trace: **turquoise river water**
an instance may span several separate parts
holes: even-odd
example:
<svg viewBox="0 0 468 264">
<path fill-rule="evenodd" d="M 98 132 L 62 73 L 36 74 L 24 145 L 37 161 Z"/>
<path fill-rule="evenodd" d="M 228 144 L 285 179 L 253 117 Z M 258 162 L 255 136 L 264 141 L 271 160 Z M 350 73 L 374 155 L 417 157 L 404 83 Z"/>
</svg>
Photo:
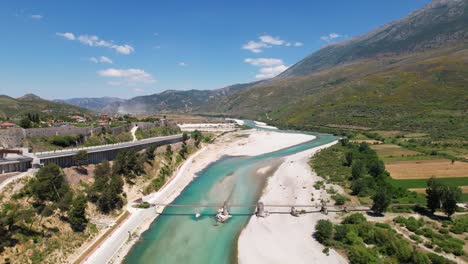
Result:
<svg viewBox="0 0 468 264">
<path fill-rule="evenodd" d="M 156 219 L 133 247 L 125 259 L 123 263 L 161 263 L 168 264 L 193 263 L 198 264 L 217 263 L 236 263 L 237 255 L 237 241 L 240 233 L 249 220 L 255 208 L 228 208 L 233 217 L 223 224 L 217 225 L 213 217 L 217 208 L 203 207 L 198 208 L 166 207 L 160 216 Z M 257 204 L 266 182 L 266 176 L 256 174 L 257 169 L 273 164 L 275 160 L 286 156 L 329 143 L 337 139 L 333 135 L 309 133 L 318 137 L 314 140 L 277 151 L 252 157 L 238 156 L 234 157 L 228 156 L 212 163 L 199 173 L 197 178 L 189 184 L 173 202 L 173 204 L 222 204 L 226 201 L 231 204 Z M 294 132 L 275 130 L 279 133 L 298 133 Z M 201 217 L 195 219 L 195 213 L 200 213 Z M 253 127 L 253 121 L 247 124 Z"/>
</svg>

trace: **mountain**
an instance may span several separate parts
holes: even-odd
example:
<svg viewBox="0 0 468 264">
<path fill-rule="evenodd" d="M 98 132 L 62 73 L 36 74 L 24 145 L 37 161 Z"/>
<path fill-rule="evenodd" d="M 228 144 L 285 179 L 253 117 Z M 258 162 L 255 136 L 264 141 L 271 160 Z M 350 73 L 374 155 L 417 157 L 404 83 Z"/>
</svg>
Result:
<svg viewBox="0 0 468 264">
<path fill-rule="evenodd" d="M 28 113 L 36 113 L 40 112 L 45 113 L 49 113 L 57 115 L 66 115 L 74 113 L 85 113 L 89 111 L 78 107 L 66 104 L 50 101 L 43 99 L 36 95 L 32 94 L 27 94 L 23 96 L 18 98 L 14 98 L 4 95 L 0 95 L 0 117 L 19 117 Z"/>
<path fill-rule="evenodd" d="M 173 90 L 169 90 L 156 94 L 136 97 L 122 102 L 116 102 L 108 105 L 101 110 L 103 111 L 113 113 L 121 113 L 148 114 L 161 112 L 184 113 L 218 113 L 221 107 L 220 104 L 229 96 L 245 89 L 260 82 L 255 82 L 253 83 L 232 85 L 224 88 L 212 90 L 189 90 L 185 91 Z"/>
<path fill-rule="evenodd" d="M 222 111 L 234 116 L 260 119 L 272 123 L 288 126 L 304 127 L 352 125 L 377 129 L 390 129 L 422 131 L 441 136 L 451 135 L 468 138 L 468 90 L 466 86 L 468 80 L 468 0 L 435 0 L 419 10 L 402 19 L 383 26 L 365 35 L 339 43 L 329 45 L 314 53 L 294 65 L 277 77 L 231 95 L 222 104 Z"/>
<path fill-rule="evenodd" d="M 466 0 L 436 0 L 423 7 L 423 8 L 400 20 L 385 25 L 374 30 L 367 34 L 339 43 L 329 45 L 314 53 L 291 67 L 279 76 L 282 77 L 295 76 L 307 74 L 311 72 L 328 68 L 338 65 L 369 58 L 384 58 L 398 55 L 431 50 L 468 39 L 468 7 Z"/>
<path fill-rule="evenodd" d="M 115 103 L 120 103 L 126 101 L 123 99 L 111 97 L 101 97 L 99 98 L 75 98 L 60 100 L 59 99 L 55 100 L 54 101 L 68 104 L 83 108 L 84 108 L 95 111 L 100 111 L 105 107 L 108 105 Z"/>
</svg>

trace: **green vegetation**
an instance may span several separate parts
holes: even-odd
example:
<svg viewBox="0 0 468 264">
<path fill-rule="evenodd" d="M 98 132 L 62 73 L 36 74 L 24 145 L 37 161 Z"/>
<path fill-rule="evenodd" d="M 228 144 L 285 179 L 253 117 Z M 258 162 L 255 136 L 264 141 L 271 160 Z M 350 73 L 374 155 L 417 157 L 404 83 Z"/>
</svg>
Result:
<svg viewBox="0 0 468 264">
<path fill-rule="evenodd" d="M 424 239 L 417 237 L 421 240 L 427 241 L 427 246 L 425 247 L 433 248 L 437 251 L 440 251 L 436 249 L 438 248 L 446 253 L 452 253 L 457 256 L 465 255 L 464 254 L 463 248 L 465 244 L 463 240 L 456 238 L 448 234 L 448 232 L 443 231 L 447 229 L 440 229 L 438 234 L 434 230 L 430 228 L 424 226 L 428 226 L 421 217 L 421 219 L 417 220 L 413 217 L 406 218 L 400 216 L 393 219 L 394 222 L 405 227 L 409 231 L 414 233 L 413 236 L 419 235 L 424 237 Z"/>
<path fill-rule="evenodd" d="M 344 219 L 341 224 L 334 225 L 328 220 L 321 220 L 317 223 L 314 237 L 323 245 L 345 250 L 348 256 L 350 263 L 354 264 L 383 263 L 453 263 L 442 257 L 435 257 L 412 248 L 408 242 L 387 225 L 379 223 L 375 224 L 366 221 L 365 217 L 361 214 L 351 214 Z M 444 262 L 431 262 L 432 258 L 438 258 Z"/>
<path fill-rule="evenodd" d="M 449 186 L 446 185 L 433 178 L 432 178 L 427 181 L 428 188 L 426 189 L 427 197 L 427 208 L 433 213 L 438 209 L 442 209 L 449 217 L 456 211 L 457 207 L 457 202 L 459 201 L 461 193 L 461 189 L 459 187 Z"/>
<path fill-rule="evenodd" d="M 88 200 L 91 202 L 96 204 L 99 211 L 106 214 L 112 212 L 113 210 L 122 208 L 124 201 L 121 195 L 123 190 L 123 182 L 121 176 L 117 174 L 117 170 L 113 169 L 108 161 L 105 161 L 97 165 L 94 172 L 95 176 L 95 180 L 92 186 L 87 190 L 88 194 Z"/>
<path fill-rule="evenodd" d="M 85 150 L 80 150 L 73 156 L 73 160 L 76 166 L 82 166 L 87 164 L 88 162 L 88 152 Z"/>
<path fill-rule="evenodd" d="M 352 195 L 356 195 L 361 198 L 368 197 L 372 197 L 373 210 L 377 213 L 382 213 L 386 211 L 390 202 L 413 202 L 417 200 L 421 200 L 417 194 L 409 192 L 401 188 L 392 185 L 388 172 L 385 171 L 385 167 L 383 163 L 378 157 L 375 151 L 370 148 L 368 144 L 364 143 L 359 144 L 351 143 L 345 138 L 341 143 L 320 151 L 317 155 L 313 156 L 310 163 L 314 170 L 328 181 L 333 183 L 337 183 L 350 190 Z M 322 187 L 316 183 L 318 188 Z"/>
<path fill-rule="evenodd" d="M 0 95 L 0 117 L 8 117 L 12 118 L 30 115 L 28 116 L 38 115 L 39 113 L 46 112 L 53 115 L 68 115 L 71 113 L 87 113 L 90 111 L 85 109 L 66 104 L 60 103 L 55 102 L 42 99 L 34 95 L 30 94 L 19 98 L 14 98 L 4 95 Z"/>
<path fill-rule="evenodd" d="M 181 133 L 181 132 L 180 128 L 176 126 L 177 127 L 158 127 L 152 128 L 148 130 L 144 130 L 138 129 L 135 134 L 138 140 L 139 140 L 152 137 L 165 136 L 173 135 Z"/>
<path fill-rule="evenodd" d="M 389 179 L 392 184 L 396 187 L 399 187 L 407 189 L 422 188 L 428 187 L 427 186 L 427 179 L 394 179 Z M 443 184 L 450 186 L 463 186 L 467 185 L 468 181 L 468 177 L 459 177 L 455 178 L 437 178 L 437 182 L 438 181 Z"/>
</svg>

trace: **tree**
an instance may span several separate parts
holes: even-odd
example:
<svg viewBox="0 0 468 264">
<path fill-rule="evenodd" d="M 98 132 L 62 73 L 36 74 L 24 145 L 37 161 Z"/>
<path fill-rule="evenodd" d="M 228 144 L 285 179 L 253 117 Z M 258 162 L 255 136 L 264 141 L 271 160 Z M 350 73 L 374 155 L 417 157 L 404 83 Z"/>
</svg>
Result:
<svg viewBox="0 0 468 264">
<path fill-rule="evenodd" d="M 150 146 L 150 147 L 146 149 L 146 156 L 148 161 L 153 161 L 156 156 L 155 152 L 157 148 L 157 146 L 155 145 L 154 145 Z"/>
<path fill-rule="evenodd" d="M 188 140 L 189 138 L 186 132 L 183 132 L 182 137 L 182 141 L 184 142 Z"/>
<path fill-rule="evenodd" d="M 188 151 L 187 148 L 187 144 L 184 142 L 183 142 L 180 151 L 179 149 L 179 154 L 184 160 L 186 157 L 186 155 Z"/>
<path fill-rule="evenodd" d="M 95 179 L 94 177 L 93 189 L 96 191 L 101 192 L 106 188 L 111 176 L 112 172 L 111 167 L 109 162 L 105 160 L 96 166 L 94 171 Z"/>
<path fill-rule="evenodd" d="M 171 160 L 172 158 L 173 153 L 171 145 L 167 145 L 166 148 L 166 150 L 165 155 L 168 160 Z"/>
<path fill-rule="evenodd" d="M 73 156 L 73 160 L 75 164 L 76 165 L 81 167 L 82 166 L 88 163 L 88 152 L 85 150 L 80 150 Z"/>
<path fill-rule="evenodd" d="M 191 137 L 194 141 L 195 147 L 197 147 L 198 148 L 201 142 L 202 138 L 202 133 L 200 131 L 196 130 L 191 133 Z"/>
<path fill-rule="evenodd" d="M 352 165 L 353 161 L 353 153 L 354 152 L 350 151 L 345 154 L 346 166 L 350 167 Z"/>
<path fill-rule="evenodd" d="M 68 190 L 66 183 L 64 179 L 64 175 L 62 171 L 58 165 L 52 163 L 43 167 L 36 173 L 36 177 L 30 182 L 30 191 L 33 196 L 39 200 L 43 201 L 46 200 L 53 201 L 57 201 L 61 199 L 61 195 Z"/>
<path fill-rule="evenodd" d="M 73 201 L 70 212 L 69 213 L 68 219 L 72 229 L 75 231 L 83 231 L 86 227 L 86 225 L 88 221 L 86 217 L 86 212 L 87 200 L 85 196 L 81 194 L 80 193 Z"/>
<path fill-rule="evenodd" d="M 314 237 L 317 241 L 326 246 L 330 246 L 333 235 L 333 225 L 329 220 L 325 220 L 321 219 L 322 220 L 319 220 L 315 227 Z"/>
<path fill-rule="evenodd" d="M 444 192 L 442 195 L 442 208 L 445 213 L 449 217 L 454 213 L 456 212 L 457 207 L 457 203 L 460 199 L 461 195 L 461 190 L 459 187 L 449 186 L 447 187 L 446 187 Z"/>
<path fill-rule="evenodd" d="M 25 129 L 31 128 L 32 125 L 30 119 L 26 117 L 22 119 L 21 119 L 19 123 L 19 126 Z"/>
<path fill-rule="evenodd" d="M 380 214 L 384 213 L 387 209 L 391 202 L 391 197 L 388 195 L 386 190 L 380 190 L 382 191 L 377 190 L 376 194 L 372 197 L 373 203 L 371 210 L 375 212 L 376 214 Z"/>
<path fill-rule="evenodd" d="M 358 160 L 357 162 L 353 163 L 351 167 L 352 177 L 355 180 L 363 177 L 365 173 L 365 167 L 362 161 Z"/>
<path fill-rule="evenodd" d="M 427 181 L 427 185 L 428 187 L 426 190 L 427 197 L 426 195 L 427 208 L 431 211 L 432 215 L 435 211 L 441 207 L 441 199 L 442 191 L 443 187 L 441 183 L 434 178 L 432 178 Z"/>
<path fill-rule="evenodd" d="M 373 160 L 369 165 L 369 174 L 373 176 L 373 177 L 377 177 L 385 172 L 385 166 L 383 162 L 384 161 L 378 160 Z"/>
</svg>

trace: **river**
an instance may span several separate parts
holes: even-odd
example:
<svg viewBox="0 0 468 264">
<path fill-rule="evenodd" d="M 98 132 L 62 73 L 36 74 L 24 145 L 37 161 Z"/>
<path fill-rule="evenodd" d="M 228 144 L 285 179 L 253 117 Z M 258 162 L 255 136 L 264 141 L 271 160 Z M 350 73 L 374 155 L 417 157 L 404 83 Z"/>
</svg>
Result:
<svg viewBox="0 0 468 264">
<path fill-rule="evenodd" d="M 214 215 L 217 208 L 201 207 L 195 208 L 173 207 L 166 207 L 157 219 L 151 225 L 125 258 L 124 263 L 162 263 L 166 264 L 197 263 L 236 263 L 237 257 L 237 242 L 239 234 L 248 222 L 255 208 L 229 208 L 233 217 L 223 224 L 216 225 Z M 222 204 L 226 201 L 231 204 L 256 204 L 260 198 L 262 190 L 265 186 L 268 175 L 258 174 L 259 169 L 279 163 L 280 158 L 335 141 L 336 137 L 331 135 L 308 133 L 317 136 L 314 140 L 273 152 L 256 156 L 225 157 L 212 163 L 199 173 L 197 178 L 189 184 L 175 200 L 172 204 L 199 204 L 203 205 Z M 299 133 L 289 131 L 273 130 L 278 133 Z M 195 218 L 195 213 L 200 213 L 201 217 Z M 249 122 L 248 125 L 253 126 L 253 122 Z"/>
</svg>

